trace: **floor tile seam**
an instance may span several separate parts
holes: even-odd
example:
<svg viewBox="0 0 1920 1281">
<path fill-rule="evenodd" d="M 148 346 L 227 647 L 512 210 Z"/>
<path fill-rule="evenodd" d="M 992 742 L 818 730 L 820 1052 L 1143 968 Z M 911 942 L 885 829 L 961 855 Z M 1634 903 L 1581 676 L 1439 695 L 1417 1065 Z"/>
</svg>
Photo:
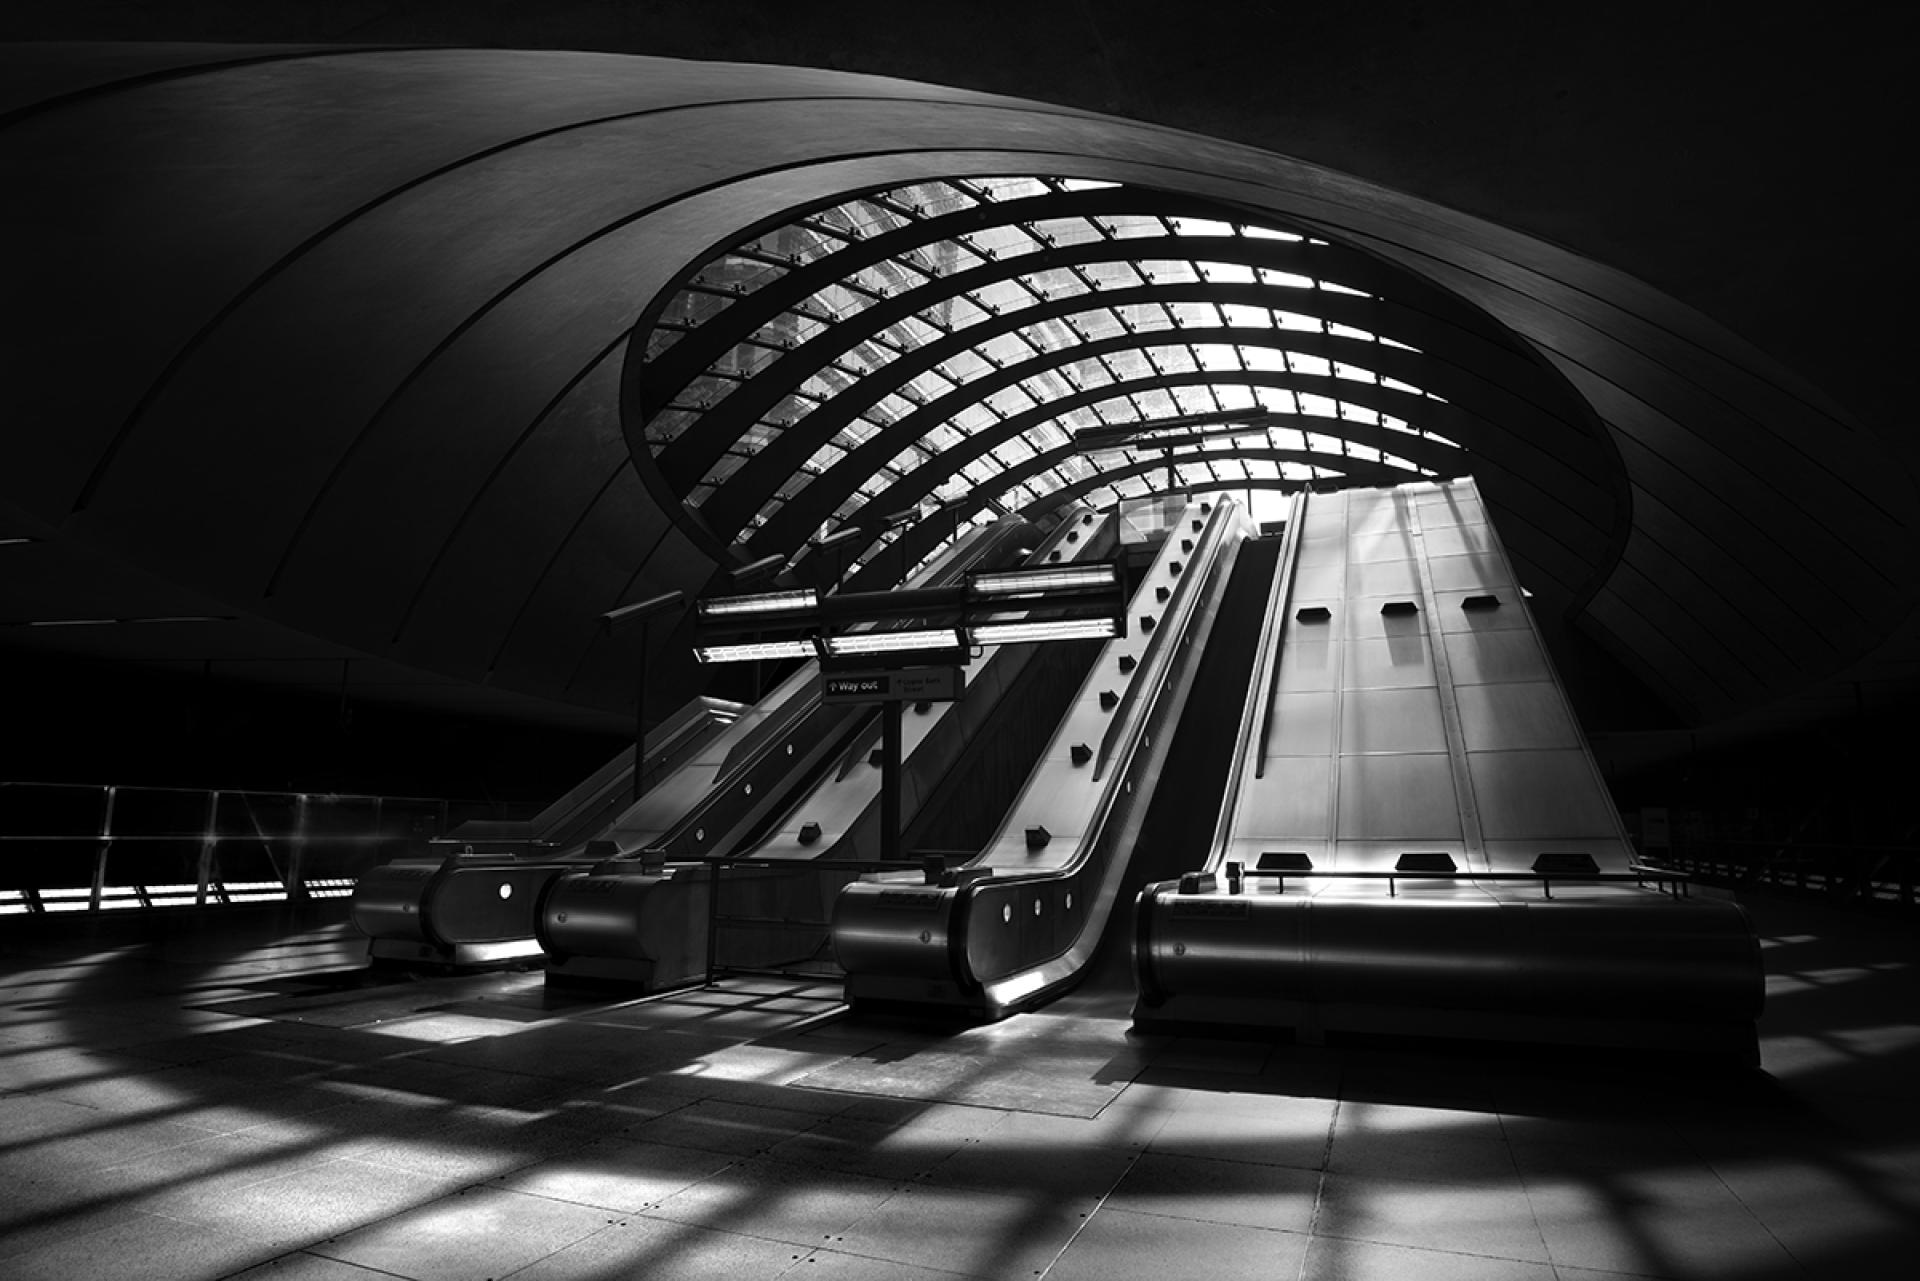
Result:
<svg viewBox="0 0 1920 1281">
<path fill-rule="evenodd" d="M 1311 1172 L 1323 1172 L 1327 1167 L 1323 1164 L 1301 1164 L 1283 1161 L 1260 1160 L 1176 1150 L 1170 1147 L 1157 1146 L 1157 1140 L 1151 1140 L 1139 1150 L 1143 1154 L 1189 1160 L 1214 1161 L 1231 1165 L 1273 1169 L 1287 1169 Z M 1328 1159 L 1328 1147 L 1323 1147 L 1320 1159 L 1323 1163 Z"/>
<path fill-rule="evenodd" d="M 1339 1121 L 1344 1102 L 1341 1088 L 1336 1086 L 1332 1110 L 1328 1120 L 1327 1132 L 1308 1220 L 1306 1235 L 1312 1239 L 1317 1233 L 1325 1200 L 1326 1185 L 1337 1135 Z M 1303 1253 L 1295 1281 L 1307 1281 L 1307 1265 L 1312 1252 L 1310 1247 Z"/>
<path fill-rule="evenodd" d="M 1127 1204 L 1111 1206 L 1111 1212 L 1174 1220 L 1179 1222 L 1257 1231 L 1306 1238 L 1314 1234 L 1304 1228 L 1290 1228 L 1247 1222 L 1243 1220 L 1205 1217 Z"/>
<path fill-rule="evenodd" d="M 1103 1193 L 1095 1200 L 1095 1204 L 1083 1217 L 1080 1223 L 1062 1246 L 1040 1271 L 1042 1279 L 1052 1270 L 1093 1222 L 1101 1210 L 1105 1208 L 1115 1192 L 1137 1166 L 1144 1152 L 1128 1153 L 1126 1166 Z"/>
<path fill-rule="evenodd" d="M 645 1220 L 649 1222 L 668 1224 L 785 1246 L 797 1246 L 806 1250 L 829 1248 L 810 1241 L 804 1244 L 787 1238 L 764 1235 L 760 1233 L 666 1213 L 668 1203 L 664 1201 L 648 1209 L 625 1213 L 620 1216 L 622 1220 Z M 890 1204 L 905 1187 L 895 1187 L 876 1205 L 841 1229 L 839 1235 L 852 1231 L 861 1223 Z M 901 1262 L 883 1256 L 863 1255 L 891 1262 Z"/>
<path fill-rule="evenodd" d="M 1353 1241 L 1402 1249 L 1447 1255 L 1467 1259 L 1513 1262 L 1555 1268 L 1555 1262 L 1550 1258 L 1535 1258 L 1524 1256 L 1423 1245 L 1412 1245 L 1404 1241 L 1395 1241 L 1348 1232 L 1338 1232 L 1323 1230 L 1316 1224 L 1310 1235 L 1318 1239 Z M 1560 1266 L 1578 1266 L 1568 1263 Z"/>
<path fill-rule="evenodd" d="M 670 1198 L 688 1190 L 714 1176 L 703 1176 L 655 1199 L 651 1199 L 638 1206 L 614 1206 L 563 1196 L 556 1193 L 523 1188 L 511 1188 L 498 1185 L 495 1180 L 510 1178 L 521 1170 L 505 1172 L 489 1179 L 487 1185 L 501 1191 L 562 1205 L 599 1211 L 622 1217 L 643 1216 L 649 1211 L 657 1208 Z"/>
<path fill-rule="evenodd" d="M 842 1247 L 815 1246 L 807 1249 L 805 1255 L 792 1266 L 778 1275 L 785 1276 L 796 1272 L 800 1265 L 815 1256 L 822 1254 L 851 1256 L 893 1266 L 911 1266 L 921 1271 L 954 1278 L 958 1281 L 1004 1281 L 993 1274 L 959 1271 L 935 1267 L 922 1263 L 905 1264 L 899 1260 Z"/>
<path fill-rule="evenodd" d="M 729 1150 L 706 1146 L 690 1141 L 669 1136 L 665 1137 L 642 1133 L 647 1123 L 643 1122 L 622 1133 L 632 1135 L 642 1142 L 689 1151 L 693 1151 L 737 1161 L 770 1158 L 778 1160 L 772 1149 L 800 1135 L 784 1135 L 750 1151 Z"/>
<path fill-rule="evenodd" d="M 1504 1117 L 1498 1117 L 1504 1150 L 1517 1187 L 1529 1211 L 1529 1216 L 1549 1267 L 1558 1278 L 1559 1266 L 1555 1260 L 1551 1243 L 1547 1240 L 1539 1209 L 1527 1184 L 1506 1129 Z"/>
<path fill-rule="evenodd" d="M 256 1268 L 277 1265 L 284 1260 L 299 1256 L 325 1260 L 329 1262 L 347 1262 L 327 1255 L 318 1254 L 306 1248 L 301 1247 L 278 1254 L 267 1260 L 246 1265 L 234 1271 L 223 1274 L 212 1281 L 225 1281 L 229 1278 L 240 1276 Z M 397 1273 L 376 1266 L 363 1263 L 350 1263 L 347 1265 L 383 1277 L 391 1277 L 399 1281 L 415 1281 L 403 1273 Z"/>
<path fill-rule="evenodd" d="M 1803 1274 L 1812 1275 L 1808 1265 L 1772 1228 L 1753 1206 L 1728 1182 L 1716 1164 L 1709 1159 L 1701 1162 L 1717 1182 L 1740 1208 L 1795 1265 Z"/>
</svg>

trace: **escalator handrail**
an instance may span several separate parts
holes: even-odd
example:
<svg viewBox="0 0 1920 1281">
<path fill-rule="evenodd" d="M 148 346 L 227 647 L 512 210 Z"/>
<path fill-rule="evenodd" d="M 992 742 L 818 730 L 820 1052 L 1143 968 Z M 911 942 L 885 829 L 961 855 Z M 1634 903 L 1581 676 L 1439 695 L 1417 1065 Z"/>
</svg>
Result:
<svg viewBox="0 0 1920 1281">
<path fill-rule="evenodd" d="M 1213 837 L 1203 867 L 1211 868 L 1222 858 L 1230 842 L 1235 816 L 1249 767 L 1256 778 L 1264 776 L 1264 765 L 1275 715 L 1281 659 L 1279 646 L 1285 630 L 1303 532 L 1305 497 L 1303 492 L 1292 495 L 1284 534 L 1262 624 L 1246 700 L 1243 704 Z"/>
<path fill-rule="evenodd" d="M 685 832 L 706 826 L 716 809 L 736 796 L 738 785 L 759 763 L 812 725 L 816 713 L 828 713 L 826 723 L 813 728 L 814 737 L 832 737 L 843 741 L 851 725 L 874 713 L 857 705 L 831 706 L 822 703 L 816 664 L 808 664 L 783 683 L 783 689 L 798 678 L 810 679 L 810 687 L 794 691 L 781 709 L 750 730 L 740 743 L 731 748 L 706 793 L 651 843 L 666 847 L 683 842 Z M 917 578 L 915 585 L 942 585 L 957 580 L 982 559 L 1000 551 L 1031 528 L 1023 518 L 1010 517 L 979 530 L 959 542 Z M 748 743 L 754 745 L 751 754 L 745 754 Z"/>
<path fill-rule="evenodd" d="M 1170 642 L 1156 651 L 1154 647 L 1169 630 L 1185 636 L 1204 590 L 1225 550 L 1225 531 L 1238 510 L 1230 499 L 1216 504 L 1206 529 L 1181 575 L 1180 583 L 1157 628 L 1157 633 L 1134 676 L 1133 687 L 1139 688 L 1150 682 L 1153 688 L 1150 699 L 1128 720 L 1129 702 L 1123 701 L 1115 710 L 1115 725 L 1127 724 L 1121 761 L 1130 761 L 1170 682 Z M 1058 879 L 1078 870 L 1101 838 L 1120 792 L 1111 777 L 1097 799 L 1074 856 L 1056 867 L 995 876 L 959 887 L 963 904 L 977 891 Z M 1178 628 L 1166 624 L 1178 611 Z M 989 847 L 1000 843 L 998 833 Z M 1124 767 L 1114 777 L 1125 775 Z"/>
<path fill-rule="evenodd" d="M 1188 553 L 1173 594 L 1156 623 L 1154 633 L 1140 659 L 1138 669 L 1126 687 L 1104 734 L 1094 764 L 1093 778 L 1098 781 L 1104 777 L 1116 743 L 1126 734 L 1127 727 L 1135 722 L 1130 716 L 1134 704 L 1150 684 L 1157 695 L 1166 662 L 1164 656 L 1175 642 L 1167 640 L 1170 634 L 1184 635 L 1192 617 L 1200 588 L 1190 588 L 1196 577 L 1196 558 L 1204 553 L 1209 572 L 1218 554 L 1224 515 L 1234 507 L 1230 499 L 1216 502 L 1207 524 L 1193 553 Z M 1178 613 L 1178 627 L 1171 625 Z M 1142 582 L 1142 591 L 1152 584 Z"/>
</svg>

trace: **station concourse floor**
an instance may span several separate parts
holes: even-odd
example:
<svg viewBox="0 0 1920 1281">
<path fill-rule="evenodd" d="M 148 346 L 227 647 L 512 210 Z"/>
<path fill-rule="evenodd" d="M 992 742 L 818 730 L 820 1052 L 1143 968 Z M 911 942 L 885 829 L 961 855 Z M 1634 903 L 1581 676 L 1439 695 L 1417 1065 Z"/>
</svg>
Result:
<svg viewBox="0 0 1920 1281">
<path fill-rule="evenodd" d="M 1783 900 L 1753 900 L 1770 979 L 1761 1071 L 1707 1077 L 1664 1074 L 1657 1065 L 1430 1049 L 1278 1046 L 1242 1040 L 1132 1036 L 1123 1001 L 1089 994 L 990 1027 L 947 1029 L 838 1017 L 838 985 L 746 977 L 645 1002 L 617 994 L 548 994 L 539 973 L 355 979 L 364 952 L 340 905 L 182 914 L 165 923 L 0 922 L 0 1275 L 9 1278 L 276 1278 L 287 1281 L 645 1278 L 1313 1278 L 1532 1281 L 1642 1277 L 1909 1277 L 1920 1244 L 1920 945 L 1910 923 Z"/>
</svg>

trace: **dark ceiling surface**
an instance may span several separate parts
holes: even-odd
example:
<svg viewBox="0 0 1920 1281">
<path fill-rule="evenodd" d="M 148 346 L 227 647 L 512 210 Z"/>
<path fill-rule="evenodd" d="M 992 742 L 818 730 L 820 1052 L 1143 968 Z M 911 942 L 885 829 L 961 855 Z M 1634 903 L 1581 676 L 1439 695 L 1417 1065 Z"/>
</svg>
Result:
<svg viewBox="0 0 1920 1281">
<path fill-rule="evenodd" d="M 1844 20 L 1807 32 L 1681 17 L 1661 27 L 1570 28 L 1506 10 L 1467 21 L 1404 8 L 1366 20 L 1292 8 L 1195 18 L 1125 5 L 1035 14 L 992 6 L 1005 56 L 965 57 L 924 18 L 866 26 L 839 8 L 831 35 L 782 7 L 582 5 L 551 21 L 500 18 L 463 39 L 819 62 L 974 84 L 1205 131 L 1212 139 L 1036 102 L 823 71 L 540 52 L 20 45 L 7 49 L 0 166 L 27 198 L 9 205 L 10 244 L 30 247 L 9 304 L 9 378 L 0 489 L 13 530 L 42 541 L 9 549 L 7 622 L 86 604 L 46 598 L 64 557 L 119 562 L 234 622 L 172 625 L 173 662 L 192 659 L 194 632 L 257 625 L 321 649 L 510 703 L 526 696 L 602 716 L 632 697 L 625 662 L 593 627 L 597 613 L 643 593 L 704 585 L 715 563 L 652 499 L 621 434 L 620 363 L 631 325 L 688 265 L 758 222 L 843 193 L 927 177 L 1022 172 L 1101 178 L 1236 203 L 1375 256 L 1475 306 L 1538 355 L 1604 426 L 1632 487 L 1613 550 L 1576 620 L 1695 724 L 1835 695 L 1839 681 L 1905 689 L 1915 588 L 1909 442 L 1896 435 L 1894 330 L 1876 321 L 1911 260 L 1857 129 L 1816 152 L 1815 135 L 1842 113 L 1887 119 L 1905 100 L 1882 32 Z M 50 16 L 25 35 L 460 43 L 456 6 L 182 6 L 163 20 L 81 5 L 72 31 Z M 945 31 L 977 10 L 946 7 Z"/>
</svg>

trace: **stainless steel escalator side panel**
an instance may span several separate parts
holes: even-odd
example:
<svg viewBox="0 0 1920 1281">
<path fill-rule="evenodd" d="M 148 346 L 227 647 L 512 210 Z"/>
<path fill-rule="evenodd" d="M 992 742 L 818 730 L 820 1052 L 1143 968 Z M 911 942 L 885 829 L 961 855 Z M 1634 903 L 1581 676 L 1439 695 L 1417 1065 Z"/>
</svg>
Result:
<svg viewBox="0 0 1920 1281">
<path fill-rule="evenodd" d="M 1258 689 L 1274 712 L 1272 729 L 1256 749 L 1257 716 L 1242 717 L 1239 763 L 1214 847 L 1194 868 L 1217 872 L 1227 858 L 1253 868 L 1263 853 L 1307 854 L 1318 871 L 1387 871 L 1408 850 L 1448 852 L 1467 874 L 1458 880 L 1365 881 L 1305 878 L 1248 881 L 1245 893 L 1180 893 L 1175 881 L 1147 887 L 1136 904 L 1137 1023 L 1147 1027 L 1213 1023 L 1290 1028 L 1309 1039 L 1334 1030 L 1708 1052 L 1752 1063 L 1764 986 L 1753 928 L 1737 905 L 1703 898 L 1679 899 L 1629 885 L 1556 881 L 1552 899 L 1536 884 L 1472 879 L 1473 872 L 1523 873 L 1542 852 L 1590 854 L 1601 872 L 1626 873 L 1632 850 L 1477 491 L 1470 480 L 1304 498 L 1292 576 L 1277 571 L 1272 616 L 1282 619 L 1279 649 Z"/>
<path fill-rule="evenodd" d="M 968 979 L 957 927 L 965 918 L 955 911 L 960 892 L 956 887 L 930 886 L 905 879 L 891 882 L 864 880 L 847 886 L 835 899 L 831 921 L 832 948 L 837 963 L 849 974 L 849 995 L 857 999 L 953 1004 L 978 990 Z"/>
<path fill-rule="evenodd" d="M 420 905 L 430 881 L 441 869 L 444 859 L 403 858 L 371 868 L 358 879 L 350 900 L 349 917 L 356 929 L 371 939 L 386 939 L 418 945 L 431 945 L 424 928 Z"/>
<path fill-rule="evenodd" d="M 821 707 L 817 667 L 807 665 L 775 692 L 782 709 L 769 716 L 766 701 L 747 715 L 758 722 L 716 741 L 708 754 L 709 783 L 691 806 L 670 797 L 643 799 L 644 813 L 629 814 L 615 832 L 621 848 L 657 850 L 667 867 L 649 872 L 637 862 L 575 871 L 556 882 L 538 918 L 538 937 L 549 958 L 549 977 L 610 979 L 656 991 L 692 980 L 705 972 L 710 884 L 701 856 L 739 853 L 791 859 L 794 866 L 726 869 L 722 902 L 727 911 L 747 911 L 759 921 L 824 921 L 851 873 L 807 866 L 812 859 L 849 857 L 842 838 L 859 813 L 877 799 L 878 771 L 865 763 L 860 737 L 849 739 L 846 726 L 870 711 L 856 707 Z M 762 966 L 784 964 L 825 947 L 825 927 L 763 925 L 720 931 L 717 960 L 724 965 Z M 953 579 L 974 560 L 1014 541 L 975 539 L 931 567 L 916 583 Z M 831 770 L 797 801 L 781 781 L 823 763 L 834 753 L 858 751 L 860 758 L 850 769 Z M 911 744 L 921 744 L 951 709 L 943 704 L 909 720 Z M 739 847 L 739 835 L 761 824 L 779 806 L 787 812 L 750 850 Z M 640 824 L 671 815 L 678 804 L 680 817 L 651 841 L 635 839 Z M 1063 528 L 1035 554 L 1043 561 L 1049 549 L 1065 545 Z M 810 822 L 817 825 L 812 840 L 802 843 L 799 831 Z M 717 817 L 729 793 L 739 793 L 724 817 Z M 1012 531 L 1030 538 L 1032 529 L 1022 522 Z"/>
<path fill-rule="evenodd" d="M 1311 896 L 1304 894 L 1181 895 L 1169 884 L 1144 892 L 1140 909 L 1151 914 L 1136 965 L 1143 984 L 1134 1022 L 1145 1029 L 1211 1025 L 1265 1026 L 1311 1040 L 1334 1031 L 1709 1054 L 1750 1066 L 1758 1061 L 1754 1022 L 1765 998 L 1756 940 L 1744 912 L 1731 903 L 1616 890 L 1577 901 L 1496 899 L 1467 886 L 1434 886 L 1400 889 L 1397 895 Z"/>
<path fill-rule="evenodd" d="M 401 860 L 372 869 L 356 884 L 350 915 L 356 927 L 369 938 L 369 955 L 376 959 L 426 962 L 431 964 L 476 965 L 522 959 L 540 954 L 533 935 L 538 902 L 552 879 L 568 869 L 566 863 L 498 857 L 454 857 L 430 860 Z"/>
<path fill-rule="evenodd" d="M 1146 572 L 1129 607 L 1130 634 L 1106 645 L 997 834 L 967 868 L 992 874 L 954 886 L 916 887 L 895 882 L 865 882 L 847 886 L 835 908 L 835 952 L 848 973 L 848 998 L 956 1005 L 990 1019 L 1036 1002 L 1074 977 L 1086 960 L 1112 905 L 1117 874 L 1158 777 L 1191 677 L 1190 648 L 1203 634 L 1232 553 L 1247 528 L 1244 514 L 1230 501 L 1190 504 L 1179 527 L 1200 521 L 1205 529 L 1190 551 L 1170 537 Z M 1090 754 L 1076 761 L 1073 748 L 1084 743 Z M 928 895 L 921 903 L 901 896 L 910 891 Z M 1165 586 L 1172 592 L 1164 603 L 1156 592 Z"/>
</svg>

